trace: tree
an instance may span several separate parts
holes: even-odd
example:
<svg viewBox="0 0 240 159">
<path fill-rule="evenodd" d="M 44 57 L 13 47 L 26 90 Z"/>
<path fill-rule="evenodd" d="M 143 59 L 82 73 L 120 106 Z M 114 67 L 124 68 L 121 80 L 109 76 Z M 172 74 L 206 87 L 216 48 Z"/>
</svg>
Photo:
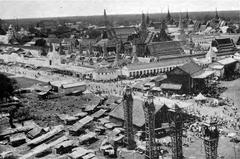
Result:
<svg viewBox="0 0 240 159">
<path fill-rule="evenodd" d="M 0 99 L 2 100 L 8 98 L 13 95 L 14 90 L 18 89 L 17 88 L 17 82 L 13 79 L 9 78 L 5 75 L 1 73 L 0 74 Z"/>
</svg>

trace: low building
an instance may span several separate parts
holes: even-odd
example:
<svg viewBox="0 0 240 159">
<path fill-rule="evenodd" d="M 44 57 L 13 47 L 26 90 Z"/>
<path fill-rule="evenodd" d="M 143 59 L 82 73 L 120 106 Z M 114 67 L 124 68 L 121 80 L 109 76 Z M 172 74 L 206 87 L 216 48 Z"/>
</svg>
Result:
<svg viewBox="0 0 240 159">
<path fill-rule="evenodd" d="M 49 82 L 49 84 L 52 88 L 52 90 L 57 92 L 59 93 L 68 94 L 76 92 L 84 92 L 86 90 L 87 86 L 85 82 L 75 82 L 71 80 L 67 80 L 63 81 L 53 81 Z"/>
</svg>

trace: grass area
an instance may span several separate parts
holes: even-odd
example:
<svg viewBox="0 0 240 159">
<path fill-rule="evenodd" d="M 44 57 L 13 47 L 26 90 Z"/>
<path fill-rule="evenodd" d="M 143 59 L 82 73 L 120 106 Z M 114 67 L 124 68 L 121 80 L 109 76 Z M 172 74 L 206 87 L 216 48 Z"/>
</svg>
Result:
<svg viewBox="0 0 240 159">
<path fill-rule="evenodd" d="M 27 88 L 32 86 L 32 85 L 40 83 L 41 84 L 47 84 L 44 82 L 36 80 L 23 77 L 15 77 L 17 78 L 13 78 L 17 81 L 19 88 Z"/>
</svg>

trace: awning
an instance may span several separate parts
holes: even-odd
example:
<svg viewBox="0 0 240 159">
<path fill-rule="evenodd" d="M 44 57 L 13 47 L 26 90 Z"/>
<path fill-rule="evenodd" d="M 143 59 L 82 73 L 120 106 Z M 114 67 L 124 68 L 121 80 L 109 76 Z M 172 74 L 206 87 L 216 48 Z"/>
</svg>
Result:
<svg viewBox="0 0 240 159">
<path fill-rule="evenodd" d="M 219 64 L 220 65 L 209 65 L 209 67 L 216 70 L 220 70 L 224 68 L 224 66 Z"/>
<path fill-rule="evenodd" d="M 155 83 L 149 82 L 147 83 L 144 84 L 144 86 L 148 87 L 146 86 L 151 87 L 155 86 Z"/>
<path fill-rule="evenodd" d="M 226 58 L 218 61 L 217 62 L 223 65 L 226 65 L 231 64 L 236 62 L 238 61 L 233 58 L 229 57 L 230 58 Z"/>
<path fill-rule="evenodd" d="M 206 71 L 202 72 L 199 74 L 193 76 L 192 78 L 197 79 L 204 79 L 210 76 L 216 72 L 214 71 Z"/>
<path fill-rule="evenodd" d="M 180 90 L 182 86 L 182 84 L 176 84 L 168 83 L 165 83 L 161 84 L 160 88 L 162 89 L 175 90 Z"/>
</svg>

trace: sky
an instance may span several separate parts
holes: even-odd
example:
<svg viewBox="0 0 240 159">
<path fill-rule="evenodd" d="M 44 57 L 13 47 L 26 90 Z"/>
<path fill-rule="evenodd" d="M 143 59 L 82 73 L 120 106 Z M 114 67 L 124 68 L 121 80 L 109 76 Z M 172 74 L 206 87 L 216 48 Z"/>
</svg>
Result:
<svg viewBox="0 0 240 159">
<path fill-rule="evenodd" d="M 223 10 L 240 10 L 240 0 L 0 0 L 0 19 L 30 18 L 49 17 L 77 16 L 99 15 L 103 15 L 103 10 L 106 9 L 108 14 L 139 14 L 143 12 L 154 13 L 162 13 L 167 12 L 168 6 L 171 12 L 184 12 L 188 10 L 189 12 L 194 11 L 215 11 L 216 9 L 220 11 Z"/>
</svg>

